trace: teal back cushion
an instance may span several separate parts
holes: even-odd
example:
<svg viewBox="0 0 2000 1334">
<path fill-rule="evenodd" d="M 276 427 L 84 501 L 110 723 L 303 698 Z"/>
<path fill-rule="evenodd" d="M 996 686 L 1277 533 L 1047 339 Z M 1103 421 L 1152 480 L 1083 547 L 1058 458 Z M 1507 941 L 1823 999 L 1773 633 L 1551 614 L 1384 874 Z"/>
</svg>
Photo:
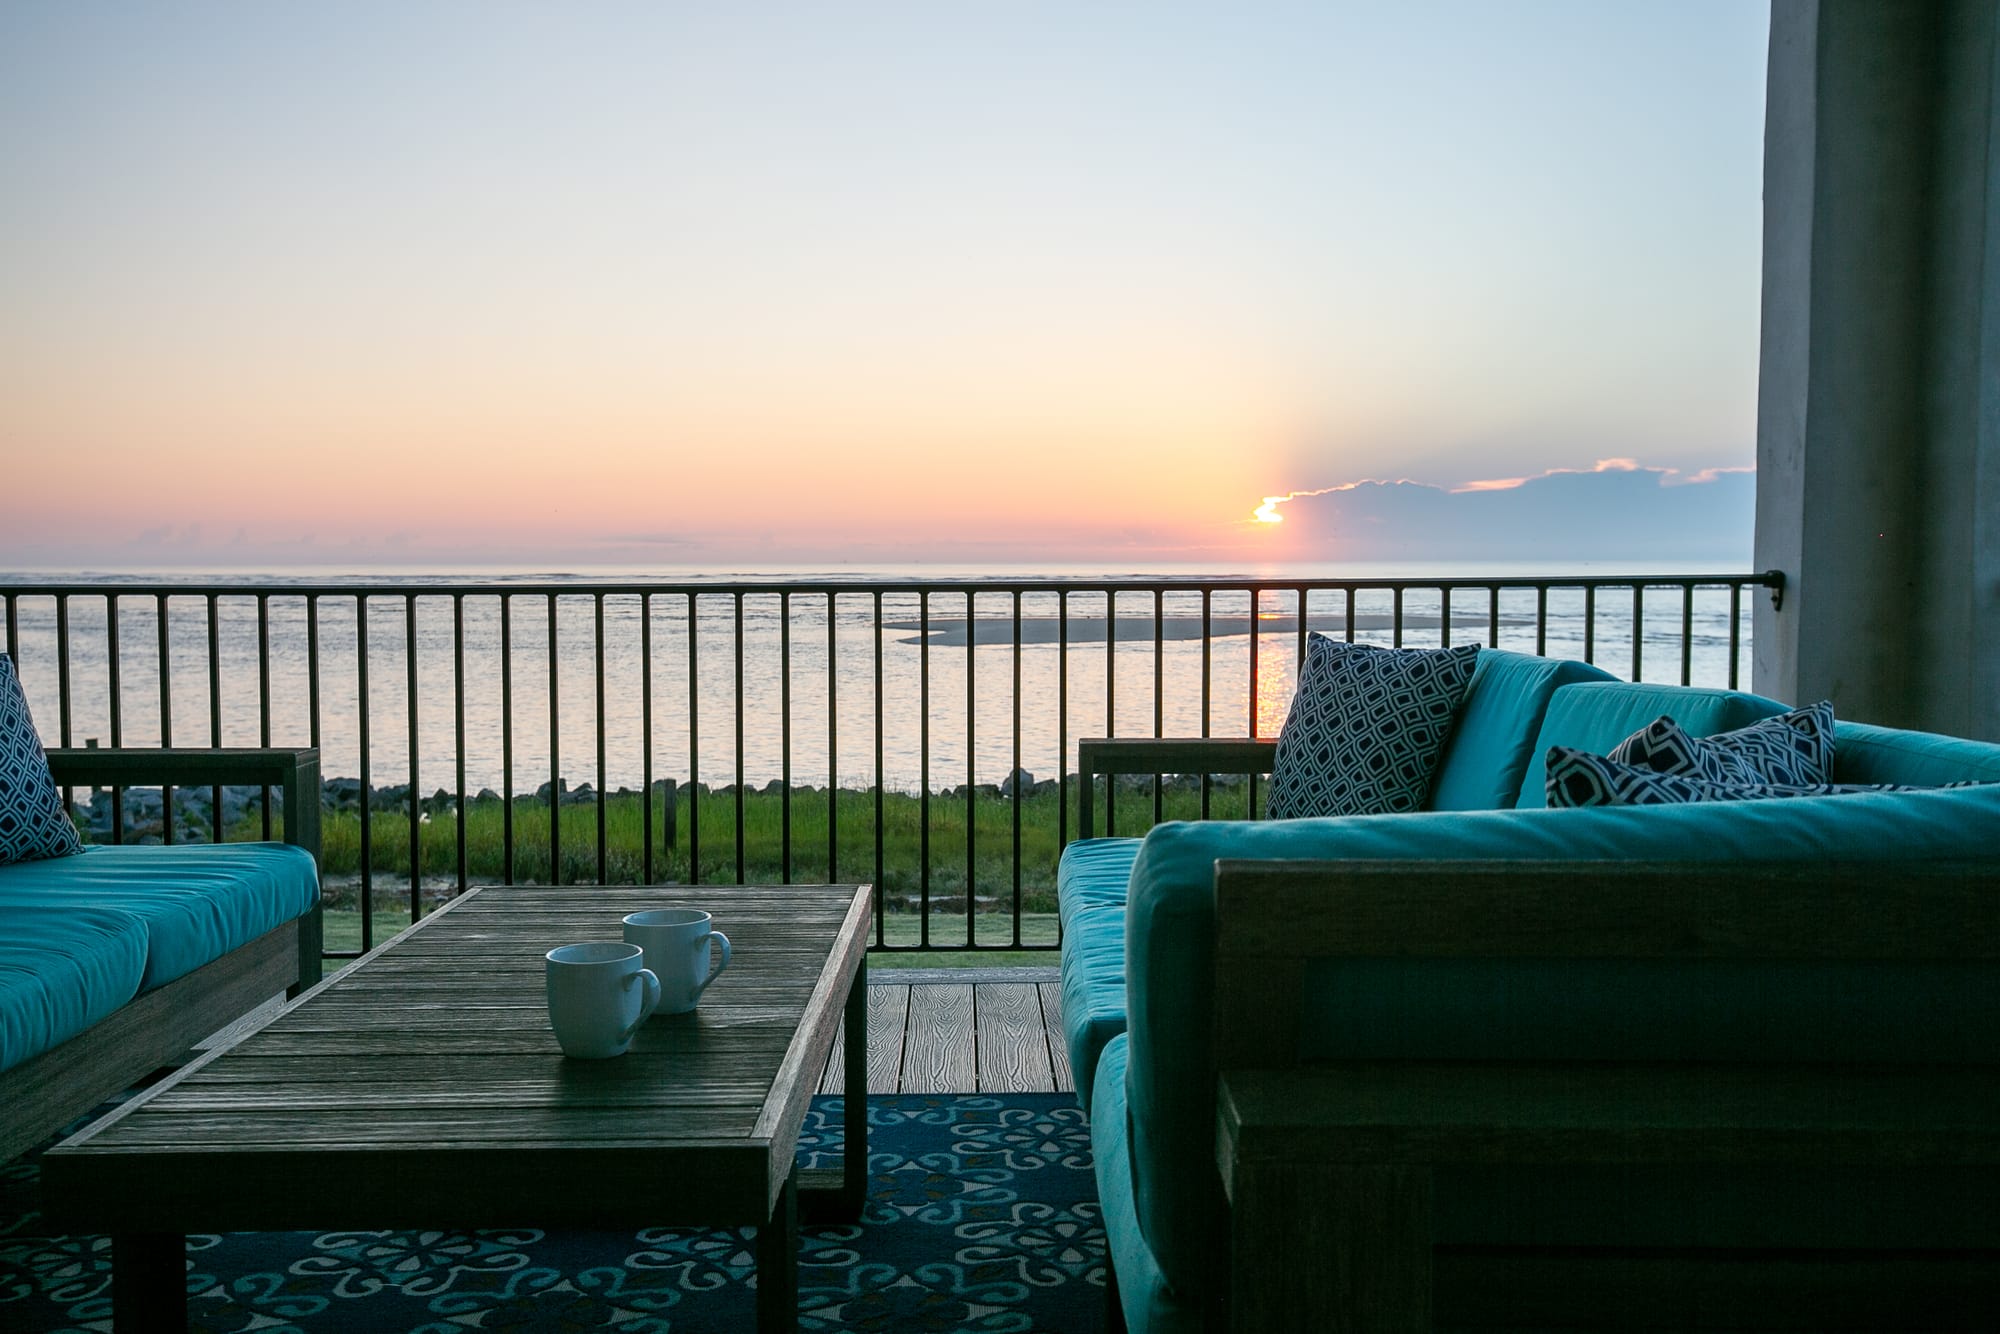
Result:
<svg viewBox="0 0 2000 1334">
<path fill-rule="evenodd" d="M 1482 651 L 1466 698 L 1460 707 L 1438 768 L 1427 808 L 1437 810 L 1492 810 L 1512 806 L 1533 753 L 1534 742 L 1552 696 L 1560 686 L 1581 682 L 1614 680 L 1608 673 L 1584 663 L 1490 649 Z"/>
<path fill-rule="evenodd" d="M 2000 786 L 1935 792 L 1662 807 L 1424 813 L 1273 822 L 1170 823 L 1148 834 L 1134 867 L 1127 923 L 1129 1094 L 1135 1195 L 1147 1242 L 1177 1293 L 1200 1293 L 1209 1267 L 1206 1165 L 1214 1161 L 1213 1052 L 1209 1031 L 1213 968 L 1213 866 L 1218 859 L 1693 859 L 1709 861 L 1990 858 L 2000 842 Z M 1706 970 L 1548 963 L 1369 960 L 1323 967 L 1307 1000 L 1314 1052 L 1324 1055 L 1528 1055 L 1536 1052 L 1738 1056 L 1769 1055 L 1773 1048 L 1802 1059 L 1865 1054 L 1910 1059 L 2000 1050 L 2000 981 L 1991 970 L 1785 967 Z"/>
<path fill-rule="evenodd" d="M 1603 755 L 1628 736 L 1664 714 L 1673 717 L 1690 735 L 1698 737 L 1733 730 L 1785 711 L 1785 706 L 1760 696 L 1728 690 L 1620 682 L 1567 685 L 1558 689 L 1551 699 L 1518 790 L 1517 807 L 1528 809 L 1545 807 L 1546 753 L 1551 746 L 1568 746 Z"/>
<path fill-rule="evenodd" d="M 1891 783 L 1934 786 L 1957 781 L 2000 781 L 2000 745 L 1941 735 L 1836 721 L 1833 781 L 1840 783 Z"/>
</svg>

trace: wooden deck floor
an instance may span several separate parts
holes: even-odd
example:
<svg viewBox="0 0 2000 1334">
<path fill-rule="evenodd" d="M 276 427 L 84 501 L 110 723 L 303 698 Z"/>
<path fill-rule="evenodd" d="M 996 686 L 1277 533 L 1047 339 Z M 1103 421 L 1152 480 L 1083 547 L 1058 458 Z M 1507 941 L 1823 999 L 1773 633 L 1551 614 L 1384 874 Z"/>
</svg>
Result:
<svg viewBox="0 0 2000 1334">
<path fill-rule="evenodd" d="M 1059 987 L 1051 970 L 1007 971 L 1005 981 L 961 981 L 929 972 L 911 974 L 907 981 L 894 970 L 878 969 L 870 977 L 868 1092 L 874 1093 L 1071 1092 L 1074 1088 L 1061 1028 Z M 843 1050 L 837 1042 L 820 1092 L 843 1092 Z"/>
</svg>

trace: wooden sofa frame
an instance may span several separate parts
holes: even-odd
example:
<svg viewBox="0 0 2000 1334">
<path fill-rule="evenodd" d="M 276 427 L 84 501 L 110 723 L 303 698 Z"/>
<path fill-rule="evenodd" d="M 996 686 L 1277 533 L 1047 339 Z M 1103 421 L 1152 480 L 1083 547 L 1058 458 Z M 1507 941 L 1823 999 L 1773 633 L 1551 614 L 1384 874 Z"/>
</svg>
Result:
<svg viewBox="0 0 2000 1334">
<path fill-rule="evenodd" d="M 1086 738 L 1078 741 L 1078 839 L 1095 837 L 1095 777 L 1106 777 L 1106 835 L 1115 829 L 1115 777 L 1127 775 L 1158 776 L 1169 774 L 1258 775 L 1271 773 L 1276 744 L 1273 738 Z"/>
<path fill-rule="evenodd" d="M 41 1055 L 0 1074 L 0 1162 L 8 1161 L 100 1103 L 165 1065 L 179 1061 L 196 1042 L 226 1026 L 278 992 L 294 995 L 320 980 L 322 950 L 322 908 L 316 903 L 312 912 L 234 950 L 187 975 L 141 995 L 89 1029 Z M 282 788 L 284 839 L 320 858 L 320 781 L 317 749 L 90 749 L 50 750 L 50 766 L 59 787 L 200 786 L 248 784 Z"/>
<path fill-rule="evenodd" d="M 1311 961 L 1354 957 L 1528 959 L 1967 962 L 2000 967 L 2000 869 L 1994 863 L 1896 866 L 1609 862 L 1223 862 L 1216 869 L 1217 958 L 1212 1016 L 1218 1056 L 1217 1147 L 1230 1270 L 1227 1323 L 1232 1330 L 1428 1331 L 1433 1323 L 1565 1325 L 1579 1315 L 1623 1325 L 1687 1327 L 1720 1321 L 1764 1328 L 1993 1327 L 2000 1309 L 2000 1236 L 1989 1250 L 1961 1252 L 1572 1251 L 1432 1246 L 1433 1169 L 1444 1165 L 1718 1167 L 1797 1164 L 1867 1173 L 1913 1168 L 2000 1169 L 2000 1064 L 1874 1066 L 1571 1062 L 1299 1062 L 1301 985 Z"/>
</svg>

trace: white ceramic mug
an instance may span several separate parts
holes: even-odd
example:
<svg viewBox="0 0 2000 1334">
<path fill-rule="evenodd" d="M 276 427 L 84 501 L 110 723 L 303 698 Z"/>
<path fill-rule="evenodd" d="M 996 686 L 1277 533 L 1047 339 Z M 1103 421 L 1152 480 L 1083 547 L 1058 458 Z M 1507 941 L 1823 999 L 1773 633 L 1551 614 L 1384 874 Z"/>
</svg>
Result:
<svg viewBox="0 0 2000 1334">
<path fill-rule="evenodd" d="M 623 918 L 625 942 L 643 948 L 646 966 L 659 977 L 662 996 L 659 1014 L 677 1014 L 694 1010 L 702 993 L 729 964 L 732 944 L 724 933 L 714 930 L 709 912 L 681 907 L 638 911 Z M 720 957 L 711 970 L 710 940 L 720 943 Z"/>
<path fill-rule="evenodd" d="M 624 1054 L 640 1025 L 658 1006 L 662 993 L 659 978 L 643 966 L 643 951 L 631 944 L 612 942 L 570 944 L 546 952 L 546 990 L 551 1022 L 564 1055 L 599 1060 Z"/>
</svg>

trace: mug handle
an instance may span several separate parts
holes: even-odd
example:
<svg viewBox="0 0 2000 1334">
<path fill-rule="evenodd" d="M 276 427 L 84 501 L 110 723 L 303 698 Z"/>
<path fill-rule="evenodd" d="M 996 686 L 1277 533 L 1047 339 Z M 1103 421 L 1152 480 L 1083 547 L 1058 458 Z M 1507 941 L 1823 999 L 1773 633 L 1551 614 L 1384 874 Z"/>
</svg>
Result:
<svg viewBox="0 0 2000 1334">
<path fill-rule="evenodd" d="M 731 944 L 727 935 L 720 931 L 711 931 L 710 935 L 713 940 L 721 942 L 721 956 L 719 962 L 695 990 L 694 995 L 698 998 L 707 988 L 729 965 L 731 954 Z"/>
<path fill-rule="evenodd" d="M 644 988 L 644 996 L 639 1014 L 631 1026 L 624 1030 L 620 1042 L 628 1042 L 656 1009 L 661 999 L 661 985 L 657 976 L 651 970 L 642 968 L 635 973 L 628 975 L 628 982 L 640 982 Z"/>
</svg>

